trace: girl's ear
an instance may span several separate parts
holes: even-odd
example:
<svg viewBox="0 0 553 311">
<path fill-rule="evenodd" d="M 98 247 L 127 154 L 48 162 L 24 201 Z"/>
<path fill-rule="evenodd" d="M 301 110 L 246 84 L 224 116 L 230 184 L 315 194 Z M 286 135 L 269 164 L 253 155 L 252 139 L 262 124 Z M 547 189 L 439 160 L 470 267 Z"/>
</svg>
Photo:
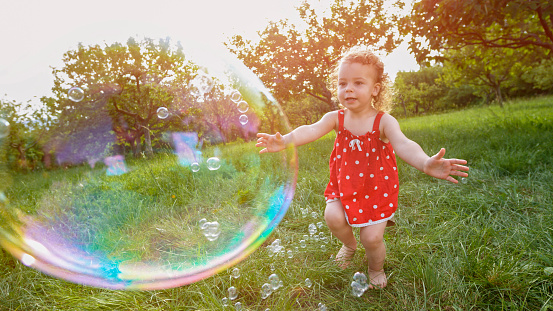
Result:
<svg viewBox="0 0 553 311">
<path fill-rule="evenodd" d="M 372 96 L 377 96 L 379 93 L 381 88 L 381 84 L 380 83 L 376 83 L 373 88 Z"/>
</svg>

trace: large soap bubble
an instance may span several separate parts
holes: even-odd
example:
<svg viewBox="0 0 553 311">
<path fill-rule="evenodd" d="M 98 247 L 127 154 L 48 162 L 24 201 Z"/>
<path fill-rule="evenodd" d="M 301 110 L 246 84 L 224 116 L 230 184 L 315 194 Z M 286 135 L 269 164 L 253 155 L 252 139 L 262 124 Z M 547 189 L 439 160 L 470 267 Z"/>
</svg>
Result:
<svg viewBox="0 0 553 311">
<path fill-rule="evenodd" d="M 255 250 L 269 235 L 285 214 L 294 193 L 297 172 L 295 148 L 289 148 L 280 153 L 259 155 L 255 142 L 257 132 L 289 132 L 290 128 L 278 103 L 255 75 L 234 57 L 222 49 L 203 47 L 197 42 L 178 45 L 161 40 L 159 49 L 149 40 L 145 45 L 132 50 L 133 58 L 124 64 L 125 45 L 115 43 L 113 51 L 121 59 L 110 62 L 77 58 L 71 66 L 76 73 L 63 80 L 66 92 L 76 86 L 82 91 L 82 100 L 76 101 L 65 93 L 58 96 L 58 112 L 37 143 L 44 155 L 32 171 L 23 171 L 4 142 L 0 159 L 0 241 L 3 247 L 26 265 L 56 277 L 82 284 L 113 289 L 162 289 L 188 284 L 210 276 L 237 263 Z M 97 74 L 81 78 L 77 72 L 96 67 Z M 139 58 L 136 54 L 147 48 L 151 48 Z M 119 60 L 123 69 L 114 68 Z M 79 45 L 79 49 L 95 48 Z M 143 58 L 144 64 L 135 63 Z"/>
</svg>

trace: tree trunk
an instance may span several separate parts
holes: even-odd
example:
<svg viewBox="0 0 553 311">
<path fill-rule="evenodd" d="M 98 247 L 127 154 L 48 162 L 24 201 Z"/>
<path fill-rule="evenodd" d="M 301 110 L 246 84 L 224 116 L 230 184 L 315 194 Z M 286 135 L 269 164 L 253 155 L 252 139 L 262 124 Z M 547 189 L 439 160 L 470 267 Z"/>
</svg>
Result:
<svg viewBox="0 0 553 311">
<path fill-rule="evenodd" d="M 494 90 L 496 94 L 497 99 L 500 107 L 503 108 L 503 100 L 501 91 L 500 84 L 496 84 L 494 88 Z"/>
<path fill-rule="evenodd" d="M 145 146 L 146 156 L 149 158 L 153 157 L 153 152 L 151 140 L 151 134 L 149 129 L 145 127 L 144 126 L 145 140 Z"/>
<path fill-rule="evenodd" d="M 401 94 L 400 97 L 403 108 L 406 119 L 408 117 L 406 108 L 403 96 Z"/>
</svg>

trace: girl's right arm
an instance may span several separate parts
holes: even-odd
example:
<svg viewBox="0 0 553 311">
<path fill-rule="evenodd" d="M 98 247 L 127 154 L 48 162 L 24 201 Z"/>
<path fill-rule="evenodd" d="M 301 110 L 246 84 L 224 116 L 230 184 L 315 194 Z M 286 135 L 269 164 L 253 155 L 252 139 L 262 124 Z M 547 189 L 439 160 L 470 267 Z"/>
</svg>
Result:
<svg viewBox="0 0 553 311">
<path fill-rule="evenodd" d="M 259 153 L 276 152 L 283 150 L 292 143 L 295 146 L 300 146 L 314 141 L 328 133 L 332 130 L 337 128 L 338 124 L 338 118 L 337 111 L 333 111 L 328 113 L 327 113 L 317 122 L 310 125 L 303 125 L 295 129 L 291 132 L 285 135 L 278 133 L 272 135 L 264 133 L 257 133 L 258 138 L 256 147 L 265 147 Z"/>
</svg>

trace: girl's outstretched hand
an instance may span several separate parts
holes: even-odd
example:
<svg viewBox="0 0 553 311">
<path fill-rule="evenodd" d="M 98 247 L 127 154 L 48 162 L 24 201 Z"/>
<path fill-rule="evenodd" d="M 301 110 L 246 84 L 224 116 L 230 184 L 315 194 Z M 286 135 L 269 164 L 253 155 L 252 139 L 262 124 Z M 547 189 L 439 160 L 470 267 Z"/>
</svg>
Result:
<svg viewBox="0 0 553 311">
<path fill-rule="evenodd" d="M 265 147 L 260 152 L 260 154 L 268 152 L 277 152 L 285 149 L 286 148 L 283 136 L 278 132 L 273 135 L 262 133 L 257 134 L 258 139 L 257 140 L 256 147 Z"/>
<path fill-rule="evenodd" d="M 465 164 L 468 162 L 466 160 L 458 159 L 442 159 L 445 154 L 445 150 L 443 147 L 437 154 L 429 158 L 424 164 L 423 169 L 424 173 L 434 177 L 447 180 L 454 183 L 458 183 L 458 181 L 451 176 L 457 176 L 466 177 L 469 175 L 463 171 L 469 171 L 469 168 L 460 164 Z"/>
</svg>

